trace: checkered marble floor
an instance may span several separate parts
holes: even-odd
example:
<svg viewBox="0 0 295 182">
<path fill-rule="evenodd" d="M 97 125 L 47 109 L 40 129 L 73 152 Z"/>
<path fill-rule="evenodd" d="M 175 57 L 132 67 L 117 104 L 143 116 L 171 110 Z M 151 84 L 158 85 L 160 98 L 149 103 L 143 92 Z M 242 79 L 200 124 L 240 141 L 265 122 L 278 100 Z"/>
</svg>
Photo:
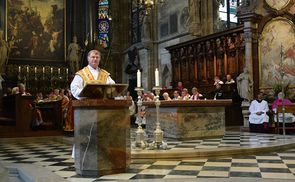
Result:
<svg viewBox="0 0 295 182">
<path fill-rule="evenodd" d="M 62 143 L 63 138 L 55 138 L 47 137 L 45 138 L 0 139 L 0 163 L 24 163 L 33 164 L 45 168 L 70 181 L 82 181 L 82 182 L 143 179 L 174 179 L 179 178 L 183 179 L 196 178 L 232 178 L 239 177 L 243 179 L 286 179 L 295 180 L 295 149 L 273 153 L 267 153 L 256 155 L 237 156 L 224 158 L 193 159 L 189 160 L 176 160 L 148 162 L 133 162 L 126 173 L 103 176 L 96 178 L 86 178 L 75 174 L 74 162 L 71 158 L 72 145 L 68 144 Z M 232 147 L 247 145 L 262 145 L 266 145 L 281 140 L 282 136 L 248 133 L 227 132 L 226 135 L 221 138 L 201 140 L 181 141 L 183 142 L 174 141 L 175 146 L 170 145 L 170 151 L 176 148 L 191 148 L 195 149 L 199 146 L 218 147 L 227 147 L 223 144 L 235 144 Z M 295 136 L 286 136 L 293 140 Z M 173 141 L 169 141 L 171 145 Z"/>
<path fill-rule="evenodd" d="M 285 136 L 281 135 L 265 134 L 261 133 L 237 132 L 226 132 L 224 136 L 220 137 L 212 138 L 208 139 L 192 140 L 177 141 L 174 139 L 164 139 L 168 145 L 168 150 L 188 150 L 197 149 L 232 148 L 254 148 L 258 147 L 274 145 L 282 143 L 289 142 L 295 143 L 295 135 L 287 135 Z M 135 129 L 131 136 L 131 141 L 135 141 Z M 148 143 L 152 143 L 152 136 L 147 136 Z"/>
</svg>

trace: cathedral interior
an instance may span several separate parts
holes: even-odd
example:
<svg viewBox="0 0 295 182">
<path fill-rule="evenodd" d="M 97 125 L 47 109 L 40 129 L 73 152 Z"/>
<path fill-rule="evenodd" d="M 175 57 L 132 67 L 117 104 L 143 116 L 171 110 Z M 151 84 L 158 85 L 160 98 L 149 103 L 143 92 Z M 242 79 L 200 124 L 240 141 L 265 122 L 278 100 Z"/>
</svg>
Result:
<svg viewBox="0 0 295 182">
<path fill-rule="evenodd" d="M 110 0 L 0 0 L 0 182 L 43 182 L 58 181 L 84 182 L 105 181 L 218 181 L 295 181 L 295 0 L 124 0 L 120 1 Z"/>
</svg>

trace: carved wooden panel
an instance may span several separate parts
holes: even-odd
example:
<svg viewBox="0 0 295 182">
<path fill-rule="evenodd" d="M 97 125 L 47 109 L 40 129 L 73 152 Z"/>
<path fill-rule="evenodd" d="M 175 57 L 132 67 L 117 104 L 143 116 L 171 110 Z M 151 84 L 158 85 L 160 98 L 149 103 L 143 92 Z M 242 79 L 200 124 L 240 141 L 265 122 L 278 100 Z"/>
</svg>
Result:
<svg viewBox="0 0 295 182">
<path fill-rule="evenodd" d="M 199 38 L 173 46 L 167 47 L 171 55 L 172 74 L 173 72 L 172 81 L 173 86 L 176 87 L 178 81 L 182 81 L 185 87 L 190 88 L 195 86 L 198 87 L 208 88 L 213 85 L 214 76 L 219 76 L 223 81 L 227 74 L 231 74 L 234 79 L 242 72 L 245 61 L 245 45 L 243 35 L 243 27 L 238 27 L 236 28 Z"/>
</svg>

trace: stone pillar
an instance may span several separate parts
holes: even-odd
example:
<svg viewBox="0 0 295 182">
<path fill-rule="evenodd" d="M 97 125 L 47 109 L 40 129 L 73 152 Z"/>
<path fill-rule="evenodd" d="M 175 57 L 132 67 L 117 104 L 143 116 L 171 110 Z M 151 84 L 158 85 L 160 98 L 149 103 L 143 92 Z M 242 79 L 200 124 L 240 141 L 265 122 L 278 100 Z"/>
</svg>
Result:
<svg viewBox="0 0 295 182">
<path fill-rule="evenodd" d="M 253 81 L 254 74 L 253 76 L 253 56 L 252 58 L 253 51 L 252 53 L 253 48 L 252 44 L 252 40 L 253 32 L 252 34 L 253 23 L 249 21 L 250 22 L 246 21 L 248 22 L 244 22 L 244 31 L 245 49 L 245 67 L 247 67 L 250 76 Z M 253 99 L 253 86 L 252 89 L 250 92 L 250 99 Z"/>
<path fill-rule="evenodd" d="M 254 82 L 251 98 L 252 100 L 254 97 L 254 95 L 256 95 L 259 89 L 259 70 L 258 49 L 258 34 L 257 32 L 258 26 L 257 22 L 261 20 L 261 16 L 254 13 L 246 13 L 242 15 L 239 15 L 239 17 L 243 22 L 244 20 L 244 29 L 245 49 L 245 67 L 247 67 L 250 75 L 251 75 L 252 79 Z"/>
<path fill-rule="evenodd" d="M 198 15 L 196 15 L 199 19 L 198 25 L 196 25 L 198 30 L 196 30 L 195 34 L 192 35 L 199 36 L 205 36 L 213 33 L 214 15 L 214 4 L 212 0 L 201 0 L 203 1 L 199 1 L 198 8 L 200 8 L 198 11 Z"/>
<path fill-rule="evenodd" d="M 148 83 L 148 89 L 151 90 L 155 84 L 155 77 L 154 72 L 155 74 L 155 68 L 157 68 L 160 70 L 159 66 L 158 51 L 158 46 L 159 48 L 158 41 L 158 27 L 159 23 L 158 19 L 159 15 L 159 4 L 156 4 L 152 10 L 150 15 L 146 15 L 148 16 L 152 16 L 150 18 L 151 24 L 151 41 L 148 45 L 150 46 L 145 48 L 149 49 L 148 50 L 149 58 L 149 67 L 148 74 L 149 78 Z"/>
</svg>

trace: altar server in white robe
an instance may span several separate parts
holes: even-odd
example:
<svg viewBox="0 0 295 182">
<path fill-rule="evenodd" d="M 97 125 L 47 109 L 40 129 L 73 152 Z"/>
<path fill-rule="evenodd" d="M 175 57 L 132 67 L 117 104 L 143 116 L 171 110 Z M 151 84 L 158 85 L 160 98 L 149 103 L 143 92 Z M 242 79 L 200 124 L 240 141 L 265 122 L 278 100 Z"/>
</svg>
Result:
<svg viewBox="0 0 295 182">
<path fill-rule="evenodd" d="M 263 100 L 263 93 L 259 93 L 257 97 L 257 99 L 252 101 L 249 108 L 250 114 L 249 118 L 250 126 L 250 130 L 253 131 L 262 130 L 263 127 L 266 128 L 269 120 L 269 116 L 267 114 L 268 110 L 269 112 L 269 107 L 267 101 Z M 254 130 L 251 130 L 252 129 Z"/>
</svg>

